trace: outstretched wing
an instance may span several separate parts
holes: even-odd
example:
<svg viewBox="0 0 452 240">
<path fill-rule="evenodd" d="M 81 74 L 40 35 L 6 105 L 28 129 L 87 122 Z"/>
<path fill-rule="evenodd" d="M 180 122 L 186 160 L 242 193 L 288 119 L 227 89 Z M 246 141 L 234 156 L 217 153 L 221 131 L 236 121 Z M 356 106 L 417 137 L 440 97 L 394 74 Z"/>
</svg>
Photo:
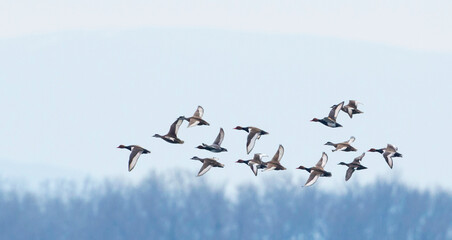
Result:
<svg viewBox="0 0 452 240">
<path fill-rule="evenodd" d="M 359 156 L 355 158 L 353 162 L 356 163 L 358 163 L 359 165 L 359 163 L 365 155 L 365 152 L 363 152 L 362 155 Z"/>
<path fill-rule="evenodd" d="M 267 154 L 259 153 L 255 153 L 253 158 L 253 162 L 254 160 L 257 164 L 258 163 L 262 162 L 262 158 L 264 157 L 268 157 L 268 156 Z"/>
<path fill-rule="evenodd" d="M 345 143 L 350 144 L 354 142 L 355 141 L 355 137 L 351 136 L 349 140 L 344 142 Z"/>
<path fill-rule="evenodd" d="M 204 161 L 204 162 L 197 176 L 201 176 L 203 175 L 212 168 L 212 166 L 208 161 Z"/>
<path fill-rule="evenodd" d="M 220 131 L 218 135 L 213 144 L 213 145 L 217 145 L 219 146 L 221 145 L 224 138 L 224 132 L 223 128 L 220 128 Z"/>
<path fill-rule="evenodd" d="M 280 161 L 282 158 L 284 154 L 284 149 L 282 145 L 279 145 L 279 147 L 277 151 L 271 161 L 272 162 L 280 162 Z"/>
<path fill-rule="evenodd" d="M 177 134 L 181 124 L 182 124 L 182 123 L 184 119 L 183 117 L 180 117 L 172 124 L 168 133 L 168 135 L 172 137 L 177 138 Z"/>
<path fill-rule="evenodd" d="M 255 176 L 257 176 L 258 170 L 258 165 L 260 164 L 249 162 L 249 165 L 251 169 Z"/>
<path fill-rule="evenodd" d="M 353 116 L 353 111 L 354 109 L 350 107 L 345 107 L 346 111 L 350 118 L 354 117 Z"/>
<path fill-rule="evenodd" d="M 200 106 L 199 105 L 193 116 L 196 117 L 202 118 L 204 111 L 204 109 Z"/>
<path fill-rule="evenodd" d="M 398 150 L 397 147 L 396 147 L 391 144 L 387 144 L 386 152 L 387 151 L 396 152 Z"/>
<path fill-rule="evenodd" d="M 353 173 L 355 170 L 353 167 L 349 167 L 347 171 L 346 172 L 345 180 L 348 181 L 351 177 Z"/>
<path fill-rule="evenodd" d="M 393 167 L 393 160 L 392 158 L 395 153 L 396 152 L 391 152 L 385 151 L 383 154 L 383 156 L 387 163 L 392 170 Z"/>
<path fill-rule="evenodd" d="M 306 187 L 309 186 L 313 185 L 317 180 L 319 178 L 320 174 L 314 171 L 313 170 L 310 174 L 310 175 L 307 181 L 304 186 Z"/>
<path fill-rule="evenodd" d="M 342 102 L 340 103 L 331 109 L 331 110 L 328 117 L 333 120 L 335 121 L 340 110 L 342 109 L 344 102 Z"/>
<path fill-rule="evenodd" d="M 323 151 L 322 155 L 321 159 L 320 159 L 316 165 L 316 166 L 321 167 L 323 168 L 326 164 L 328 160 L 328 157 L 326 153 L 324 152 Z"/>
<path fill-rule="evenodd" d="M 351 107 L 349 108 L 357 109 L 357 101 L 355 100 L 349 100 L 349 102 L 347 106 Z"/>
<path fill-rule="evenodd" d="M 130 156 L 129 157 L 129 164 L 128 168 L 129 172 L 134 168 L 136 164 L 138 159 L 143 152 L 143 149 L 138 147 L 134 147 L 131 152 Z"/>
<path fill-rule="evenodd" d="M 249 135 L 248 133 L 246 148 L 247 148 L 247 154 L 249 154 L 252 150 L 254 147 L 256 139 L 260 137 L 259 136 L 260 134 L 258 132 L 250 131 Z"/>
</svg>

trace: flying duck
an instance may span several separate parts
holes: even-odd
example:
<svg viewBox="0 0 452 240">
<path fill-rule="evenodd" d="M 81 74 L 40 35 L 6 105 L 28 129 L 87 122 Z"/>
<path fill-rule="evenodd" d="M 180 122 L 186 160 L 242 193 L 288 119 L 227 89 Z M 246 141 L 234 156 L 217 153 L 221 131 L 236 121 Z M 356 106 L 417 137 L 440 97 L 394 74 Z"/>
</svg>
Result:
<svg viewBox="0 0 452 240">
<path fill-rule="evenodd" d="M 346 112 L 349 116 L 351 119 L 354 114 L 359 114 L 363 113 L 363 112 L 357 109 L 357 104 L 360 103 L 355 100 L 349 100 L 349 103 L 341 108 L 342 111 Z M 336 105 L 333 105 L 332 108 L 336 107 Z"/>
<path fill-rule="evenodd" d="M 239 130 L 243 130 L 249 133 L 247 139 L 246 150 L 247 148 L 247 154 L 249 154 L 252 150 L 254 147 L 256 139 L 258 139 L 263 135 L 269 134 L 269 133 L 265 131 L 255 127 L 244 127 L 238 126 L 233 129 Z"/>
<path fill-rule="evenodd" d="M 378 149 L 372 148 L 369 150 L 367 151 L 372 152 L 378 152 L 382 154 L 387 163 L 392 170 L 393 166 L 393 157 L 402 157 L 402 154 L 401 154 L 396 151 L 399 149 L 391 144 L 387 144 L 387 147 L 385 148 Z"/>
<path fill-rule="evenodd" d="M 202 159 L 196 156 L 195 156 L 190 159 L 194 160 L 198 160 L 202 162 L 203 164 L 199 172 L 198 173 L 198 177 L 203 175 L 213 167 L 217 167 L 224 168 L 224 164 L 220 163 L 217 161 L 218 159 L 214 157 L 215 158 L 202 158 Z"/>
<path fill-rule="evenodd" d="M 280 162 L 284 154 L 284 149 L 282 145 L 279 145 L 279 147 L 272 160 L 265 163 L 266 167 L 263 171 L 278 170 L 286 170 L 286 168 L 281 165 Z"/>
<path fill-rule="evenodd" d="M 307 181 L 304 186 L 306 187 L 312 185 L 316 182 L 319 177 L 331 177 L 332 175 L 331 173 L 324 170 L 324 166 L 325 166 L 328 160 L 328 156 L 324 151 L 321 158 L 318 162 L 314 167 L 308 168 L 307 168 L 303 166 L 299 166 L 297 169 L 303 169 L 310 173 L 310 175 Z"/>
<path fill-rule="evenodd" d="M 141 147 L 137 145 L 130 145 L 126 146 L 124 145 L 120 145 L 116 148 L 123 148 L 127 149 L 131 151 L 131 153 L 129 157 L 128 169 L 129 173 L 135 166 L 137 162 L 137 161 L 141 154 L 146 154 L 150 153 L 150 151 Z"/>
<path fill-rule="evenodd" d="M 244 160 L 240 159 L 235 163 L 243 163 L 248 165 L 251 169 L 255 176 L 257 176 L 258 172 L 258 169 L 262 169 L 266 167 L 265 163 L 262 160 L 263 157 L 268 157 L 268 155 L 260 153 L 255 153 L 254 156 L 254 158 L 249 160 Z"/>
<path fill-rule="evenodd" d="M 325 145 L 329 145 L 334 147 L 336 148 L 331 151 L 333 152 L 340 150 L 338 151 L 345 151 L 347 152 L 352 151 L 356 151 L 358 150 L 350 145 L 350 144 L 354 142 L 355 138 L 355 137 L 351 136 L 349 140 L 341 143 L 335 143 L 329 142 L 325 143 Z"/>
<path fill-rule="evenodd" d="M 218 135 L 212 145 L 208 145 L 204 143 L 203 143 L 196 148 L 201 149 L 205 149 L 209 151 L 218 153 L 221 152 L 226 151 L 227 153 L 227 149 L 221 147 L 221 144 L 224 138 L 224 132 L 223 128 L 220 128 L 220 131 Z"/>
<path fill-rule="evenodd" d="M 167 142 L 177 144 L 183 144 L 184 142 L 184 141 L 178 138 L 177 135 L 179 128 L 182 123 L 184 119 L 183 117 L 179 117 L 171 126 L 169 131 L 166 135 L 162 136 L 158 134 L 156 134 L 152 137 L 156 137 L 161 138 Z"/>
<path fill-rule="evenodd" d="M 333 106 L 328 116 L 329 117 L 325 117 L 322 119 L 313 118 L 311 121 L 312 122 L 319 122 L 326 126 L 334 128 L 338 127 L 342 127 L 343 126 L 336 122 L 336 120 L 337 116 L 342 107 L 344 103 L 345 102 L 342 102 L 337 105 Z"/>
<path fill-rule="evenodd" d="M 345 181 L 348 181 L 351 177 L 354 171 L 357 170 L 367 169 L 367 167 L 363 166 L 360 162 L 362 159 L 364 157 L 365 153 L 361 153 L 363 154 L 359 156 L 354 159 L 353 162 L 349 163 L 340 162 L 338 165 L 344 165 L 348 167 L 345 177 Z"/>
<path fill-rule="evenodd" d="M 197 109 L 195 112 L 192 117 L 186 118 L 183 115 L 182 117 L 189 122 L 188 127 L 199 126 L 203 125 L 207 125 L 209 126 L 210 124 L 204 120 L 202 118 L 204 111 L 204 109 L 200 106 L 199 105 Z"/>
</svg>

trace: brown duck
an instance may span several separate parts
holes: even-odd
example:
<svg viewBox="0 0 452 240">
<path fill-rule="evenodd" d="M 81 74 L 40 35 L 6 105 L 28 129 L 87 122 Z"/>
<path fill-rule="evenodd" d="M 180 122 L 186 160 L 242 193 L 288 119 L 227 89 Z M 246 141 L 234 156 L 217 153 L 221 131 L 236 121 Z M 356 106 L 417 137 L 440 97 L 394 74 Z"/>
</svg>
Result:
<svg viewBox="0 0 452 240">
<path fill-rule="evenodd" d="M 258 173 L 258 169 L 262 169 L 266 167 L 265 163 L 262 160 L 263 157 L 268 157 L 268 155 L 260 153 L 255 153 L 254 156 L 254 158 L 249 160 L 244 160 L 240 159 L 235 163 L 243 163 L 249 166 L 254 174 L 256 177 Z"/>
<path fill-rule="evenodd" d="M 265 163 L 266 167 L 263 171 L 278 170 L 286 170 L 286 168 L 281 165 L 280 162 L 284 154 L 284 149 L 282 145 L 279 145 L 279 147 L 272 160 Z"/>
<path fill-rule="evenodd" d="M 345 181 L 348 181 L 351 177 L 354 171 L 357 170 L 367 169 L 367 167 L 363 166 L 360 162 L 364 156 L 365 154 L 364 152 L 363 154 L 355 158 L 353 162 L 349 163 L 340 162 L 338 165 L 344 165 L 348 167 L 345 177 Z"/>
<path fill-rule="evenodd" d="M 374 149 L 376 148 L 372 148 L 367 152 L 378 152 L 382 154 L 389 167 L 392 169 L 393 167 L 393 157 L 402 157 L 402 153 L 401 155 L 398 151 L 398 148 L 394 146 L 391 144 L 387 144 L 387 146 L 386 148 Z"/>
<path fill-rule="evenodd" d="M 215 158 L 202 158 L 202 159 L 196 156 L 195 156 L 190 159 L 194 160 L 198 160 L 202 162 L 203 164 L 200 170 L 197 175 L 198 177 L 203 175 L 213 167 L 217 167 L 224 168 L 224 164 L 220 163 L 217 160 L 219 159 Z"/>
<path fill-rule="evenodd" d="M 204 109 L 200 106 L 199 105 L 193 116 L 188 118 L 185 118 L 183 115 L 182 117 L 189 122 L 188 127 L 198 126 L 205 125 L 210 125 L 209 123 L 202 119 L 203 113 L 204 113 Z"/>
<path fill-rule="evenodd" d="M 161 138 L 167 142 L 175 144 L 183 144 L 184 142 L 184 141 L 178 138 L 177 135 L 179 128 L 182 123 L 184 119 L 183 117 L 179 117 L 171 126 L 169 132 L 165 135 L 162 136 L 158 134 L 156 134 L 152 137 L 156 137 Z"/>
<path fill-rule="evenodd" d="M 137 145 L 130 145 L 126 146 L 124 145 L 120 145 L 116 148 L 127 149 L 131 151 L 129 158 L 128 169 L 129 173 L 135 166 L 137 162 L 137 161 L 141 154 L 146 154 L 150 153 L 150 151 L 141 147 Z"/>
<path fill-rule="evenodd" d="M 224 132 L 223 128 L 220 128 L 220 131 L 217 137 L 211 146 L 204 143 L 201 143 L 203 144 L 196 147 L 199 149 L 204 149 L 209 151 L 218 153 L 221 152 L 227 152 L 227 149 L 226 149 L 220 146 L 224 138 Z"/>
<path fill-rule="evenodd" d="M 344 103 L 345 102 L 342 102 L 337 105 L 333 106 L 328 116 L 329 117 L 325 117 L 322 119 L 313 118 L 311 121 L 312 122 L 319 122 L 326 126 L 334 128 L 343 126 L 336 122 L 337 117 Z"/>
<path fill-rule="evenodd" d="M 349 116 L 351 119 L 354 114 L 359 114 L 363 113 L 362 111 L 358 109 L 357 104 L 360 103 L 354 100 L 349 100 L 349 103 L 341 108 L 342 111 L 346 112 Z M 336 105 L 333 105 L 332 108 L 336 107 Z"/>
<path fill-rule="evenodd" d="M 332 152 L 339 151 L 343 151 L 347 152 L 352 151 L 357 151 L 357 149 L 349 145 L 355 141 L 355 137 L 351 136 L 349 140 L 341 143 L 335 143 L 329 142 L 325 143 L 325 145 L 329 145 L 334 147 L 336 148 L 332 150 Z"/>
<path fill-rule="evenodd" d="M 247 153 L 248 154 L 251 152 L 254 147 L 256 139 L 260 139 L 261 135 L 265 135 L 270 133 L 255 127 L 244 127 L 238 126 L 233 129 L 239 130 L 243 130 L 249 133 L 247 139 L 246 147 Z"/>
<path fill-rule="evenodd" d="M 318 162 L 314 167 L 308 168 L 307 168 L 303 166 L 300 166 L 296 169 L 300 169 L 305 170 L 310 173 L 310 175 L 307 181 L 304 186 L 306 187 L 312 185 L 316 182 L 319 177 L 331 177 L 332 175 L 331 173 L 324 170 L 324 168 L 328 160 L 328 157 L 324 151 L 321 158 Z"/>
</svg>

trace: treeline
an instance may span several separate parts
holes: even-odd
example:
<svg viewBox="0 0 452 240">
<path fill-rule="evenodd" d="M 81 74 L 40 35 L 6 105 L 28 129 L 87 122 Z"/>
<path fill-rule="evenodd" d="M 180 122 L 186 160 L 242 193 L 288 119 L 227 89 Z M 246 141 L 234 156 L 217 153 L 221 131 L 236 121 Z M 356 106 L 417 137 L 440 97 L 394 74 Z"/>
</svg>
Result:
<svg viewBox="0 0 452 240">
<path fill-rule="evenodd" d="M 70 194 L 71 188 L 61 189 L 63 197 L 22 194 L 4 190 L 0 192 L 0 239 L 150 239 L 398 239 L 452 239 L 452 198 L 450 194 L 443 192 L 431 194 L 408 189 L 399 184 L 379 183 L 342 194 L 330 194 L 315 188 L 295 190 L 282 184 L 272 185 L 268 184 L 264 193 L 258 193 L 255 186 L 246 186 L 239 189 L 236 202 L 225 197 L 222 190 L 215 190 L 198 178 L 162 180 L 152 173 L 147 180 L 136 186 L 122 185 L 112 182 L 94 188 L 84 195 Z"/>
</svg>

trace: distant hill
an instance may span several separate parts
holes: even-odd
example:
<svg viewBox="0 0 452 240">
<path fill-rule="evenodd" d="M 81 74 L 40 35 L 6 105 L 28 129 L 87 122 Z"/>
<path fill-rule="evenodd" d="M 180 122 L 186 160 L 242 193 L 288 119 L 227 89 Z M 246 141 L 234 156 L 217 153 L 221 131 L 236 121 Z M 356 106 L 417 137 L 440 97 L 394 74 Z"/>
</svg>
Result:
<svg viewBox="0 0 452 240">
<path fill-rule="evenodd" d="M 452 224 L 452 195 L 442 192 L 431 194 L 408 189 L 397 183 L 392 185 L 378 183 L 364 187 L 350 188 L 343 194 L 332 194 L 317 190 L 316 186 L 305 188 L 279 182 L 263 182 L 267 191 L 259 193 L 256 186 L 245 185 L 240 188 L 236 199 L 232 201 L 225 197 L 222 189 L 213 190 L 203 181 L 183 173 L 166 180 L 173 183 L 183 180 L 179 186 L 169 185 L 155 174 L 151 174 L 138 186 L 127 186 L 112 182 L 93 188 L 89 186 L 82 196 L 75 196 L 73 186 L 64 184 L 54 189 L 53 193 L 62 197 L 25 194 L 4 190 L 0 191 L 0 239 L 78 239 L 253 239 L 450 239 Z"/>
</svg>

